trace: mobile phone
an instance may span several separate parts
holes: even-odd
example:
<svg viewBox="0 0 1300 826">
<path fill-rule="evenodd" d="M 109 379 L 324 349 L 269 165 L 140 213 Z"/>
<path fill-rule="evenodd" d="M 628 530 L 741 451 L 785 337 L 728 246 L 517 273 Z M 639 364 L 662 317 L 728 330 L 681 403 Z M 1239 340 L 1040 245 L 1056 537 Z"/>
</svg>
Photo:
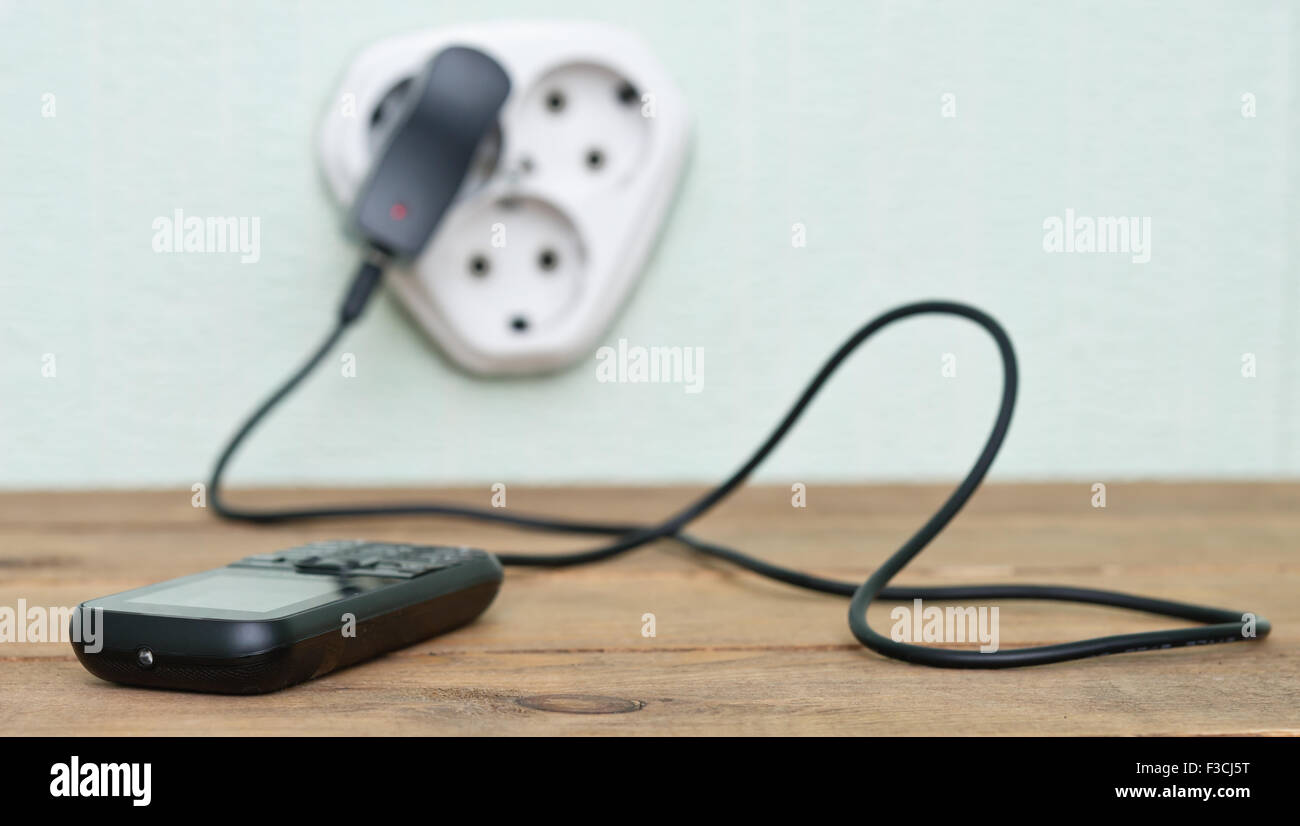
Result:
<svg viewBox="0 0 1300 826">
<path fill-rule="evenodd" d="M 470 623 L 488 607 L 502 584 L 502 567 L 494 556 L 478 549 L 350 540 L 317 543 L 248 557 L 224 567 L 80 603 L 74 613 L 73 647 L 81 664 L 98 678 L 130 685 L 230 694 L 266 693 L 308 680 Z"/>
</svg>

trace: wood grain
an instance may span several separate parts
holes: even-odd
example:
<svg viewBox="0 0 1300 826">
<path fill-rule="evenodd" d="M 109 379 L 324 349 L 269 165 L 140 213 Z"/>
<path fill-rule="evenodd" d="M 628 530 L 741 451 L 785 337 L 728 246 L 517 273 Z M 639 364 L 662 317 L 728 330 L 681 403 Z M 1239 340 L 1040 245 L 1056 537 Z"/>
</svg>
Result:
<svg viewBox="0 0 1300 826">
<path fill-rule="evenodd" d="M 1261 643 L 1121 655 L 1022 670 L 978 672 L 929 669 L 884 659 L 859 647 L 846 626 L 847 600 L 796 591 L 661 543 L 610 562 L 564 571 L 510 570 L 499 598 L 481 620 L 467 628 L 277 694 L 240 698 L 129 689 L 102 682 L 84 672 L 64 643 L 0 643 L 0 730 L 7 734 L 496 734 L 1297 734 L 1300 723 L 1300 484 L 1111 484 L 1105 509 L 1093 509 L 1089 484 L 990 485 L 900 579 L 904 584 L 1055 583 L 1114 589 L 1258 612 L 1273 620 L 1274 634 Z M 0 605 L 65 605 L 220 565 L 251 553 L 337 536 L 464 543 L 495 550 L 560 550 L 581 547 L 591 541 L 429 518 L 266 527 L 229 525 L 190 505 L 190 491 L 0 493 Z M 862 580 L 948 493 L 944 486 L 810 486 L 805 509 L 791 507 L 789 487 L 749 487 L 699 523 L 693 532 L 789 565 L 848 580 Z M 1002 648 L 1166 627 L 1165 619 L 1106 608 L 1009 601 L 1000 604 Z M 649 522 L 674 510 L 699 490 L 684 488 L 510 488 L 512 511 Z M 436 498 L 486 506 L 488 490 L 242 491 L 238 501 L 264 504 Z M 889 605 L 872 607 L 873 625 L 887 629 Z M 655 613 L 657 636 L 642 637 L 642 614 Z"/>
</svg>

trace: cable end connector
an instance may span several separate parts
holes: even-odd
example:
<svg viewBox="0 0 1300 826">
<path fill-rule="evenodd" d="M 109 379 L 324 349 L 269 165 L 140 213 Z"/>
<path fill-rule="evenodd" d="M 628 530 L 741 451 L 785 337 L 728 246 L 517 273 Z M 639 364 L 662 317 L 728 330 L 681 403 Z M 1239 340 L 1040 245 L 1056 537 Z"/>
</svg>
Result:
<svg viewBox="0 0 1300 826">
<path fill-rule="evenodd" d="M 372 246 L 369 254 L 352 280 L 339 311 L 339 322 L 344 325 L 350 324 L 360 316 L 380 282 L 389 261 L 389 255 L 382 250 Z"/>
</svg>

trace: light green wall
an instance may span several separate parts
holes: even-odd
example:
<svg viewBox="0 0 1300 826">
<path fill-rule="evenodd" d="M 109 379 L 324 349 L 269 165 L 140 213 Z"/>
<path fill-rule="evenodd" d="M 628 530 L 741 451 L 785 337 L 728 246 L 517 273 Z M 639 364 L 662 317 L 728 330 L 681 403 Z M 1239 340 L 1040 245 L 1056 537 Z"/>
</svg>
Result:
<svg viewBox="0 0 1300 826">
<path fill-rule="evenodd" d="M 679 200 L 645 280 L 607 340 L 705 348 L 705 389 L 597 383 L 594 359 L 560 376 L 504 383 L 472 380 L 441 361 L 390 300 L 377 302 L 343 348 L 357 355 L 358 377 L 322 373 L 266 429 L 235 468 L 238 479 L 262 482 L 414 482 L 716 479 L 740 461 L 837 342 L 870 316 L 904 300 L 941 295 L 978 302 L 1007 324 L 1019 348 L 1023 377 L 1020 408 L 997 477 L 1294 476 L 1300 473 L 1300 218 L 1299 7 L 1285 2 L 985 3 L 570 2 L 0 2 L 0 486 L 142 486 L 198 482 L 234 422 L 316 342 L 357 257 L 319 180 L 313 148 L 319 118 L 345 61 L 367 43 L 390 34 L 487 17 L 597 17 L 641 32 L 680 82 L 695 112 L 695 148 Z M 946 478 L 964 469 L 991 419 L 998 377 L 992 347 L 959 322 L 920 321 L 891 333 L 844 370 L 770 467 L 770 478 Z M 151 221 L 179 207 L 191 214 L 260 216 L 261 261 L 243 266 L 232 256 L 154 254 Z M 1083 215 L 1151 216 L 1153 260 L 1143 266 L 1117 255 L 1046 255 L 1042 221 L 1069 208 Z M 808 247 L 791 248 L 791 223 L 808 226 Z M 940 376 L 942 354 L 957 354 L 957 378 Z M 956 95 L 957 118 L 941 118 L 942 94 Z M 1257 377 L 1241 377 L 1242 354 L 1255 353 Z M 1242 94 L 1255 95 L 1257 118 L 1242 117 Z M 57 376 L 41 377 L 44 354 L 56 355 Z M 55 95 L 56 117 L 41 117 L 44 94 Z"/>
</svg>

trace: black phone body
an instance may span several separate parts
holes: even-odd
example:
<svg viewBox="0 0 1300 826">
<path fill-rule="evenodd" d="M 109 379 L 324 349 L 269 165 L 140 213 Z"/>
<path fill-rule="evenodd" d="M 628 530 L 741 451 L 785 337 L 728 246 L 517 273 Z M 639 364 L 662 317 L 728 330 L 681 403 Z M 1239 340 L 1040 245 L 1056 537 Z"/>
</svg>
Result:
<svg viewBox="0 0 1300 826">
<path fill-rule="evenodd" d="M 139 686 L 233 694 L 255 694 L 278 690 L 462 626 L 479 616 L 494 599 L 504 576 L 498 560 L 487 552 L 466 548 L 347 541 L 313 544 L 243 559 L 228 566 L 80 603 L 71 621 L 77 629 L 99 627 L 92 642 L 85 633 L 72 635 L 75 654 L 86 669 L 103 680 Z"/>
</svg>

